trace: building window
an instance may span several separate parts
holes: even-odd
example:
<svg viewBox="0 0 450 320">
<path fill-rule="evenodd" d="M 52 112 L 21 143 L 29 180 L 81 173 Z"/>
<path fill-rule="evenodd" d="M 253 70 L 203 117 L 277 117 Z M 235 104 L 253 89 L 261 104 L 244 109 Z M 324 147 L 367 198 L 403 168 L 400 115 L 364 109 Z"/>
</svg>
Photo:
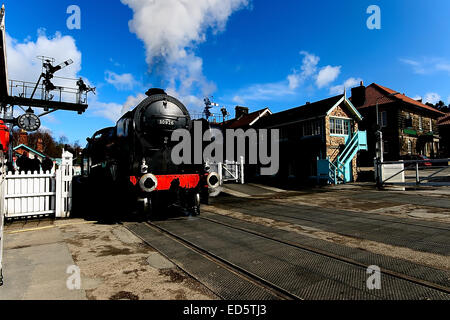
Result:
<svg viewBox="0 0 450 320">
<path fill-rule="evenodd" d="M 388 123 L 387 117 L 387 113 L 386 111 L 382 111 L 380 114 L 380 118 L 379 120 L 380 126 L 384 128 L 385 127 L 387 127 Z"/>
<path fill-rule="evenodd" d="M 433 123 L 431 117 L 429 120 L 429 126 L 430 130 L 428 131 L 433 132 Z"/>
<path fill-rule="evenodd" d="M 330 120 L 330 133 L 334 135 L 349 135 L 351 130 L 351 124 L 350 120 L 333 118 L 331 119 Z"/>
<path fill-rule="evenodd" d="M 419 131 L 423 131 L 423 119 L 420 115 L 419 118 Z"/>
<path fill-rule="evenodd" d="M 408 140 L 407 146 L 408 148 L 408 154 L 410 154 L 411 156 L 412 152 L 412 144 L 411 140 Z"/>
<path fill-rule="evenodd" d="M 306 122 L 303 126 L 303 136 L 317 136 L 322 134 L 322 129 L 321 120 L 316 120 L 318 121 L 310 121 Z"/>
<path fill-rule="evenodd" d="M 404 127 L 407 128 L 412 128 L 412 121 L 410 113 L 406 113 L 404 123 Z"/>
</svg>

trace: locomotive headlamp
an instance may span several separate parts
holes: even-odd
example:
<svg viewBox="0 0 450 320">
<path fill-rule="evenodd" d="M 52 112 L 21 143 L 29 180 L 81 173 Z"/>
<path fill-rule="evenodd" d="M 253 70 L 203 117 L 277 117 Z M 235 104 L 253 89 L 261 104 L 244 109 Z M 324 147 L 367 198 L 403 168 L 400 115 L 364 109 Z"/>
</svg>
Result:
<svg viewBox="0 0 450 320">
<path fill-rule="evenodd" d="M 220 178 L 218 174 L 218 173 L 213 172 L 208 175 L 207 180 L 208 187 L 214 189 L 219 187 L 220 185 Z"/>
<path fill-rule="evenodd" d="M 143 191 L 149 193 L 155 191 L 158 186 L 158 181 L 156 177 L 152 174 L 145 174 L 140 180 L 140 186 Z"/>
</svg>

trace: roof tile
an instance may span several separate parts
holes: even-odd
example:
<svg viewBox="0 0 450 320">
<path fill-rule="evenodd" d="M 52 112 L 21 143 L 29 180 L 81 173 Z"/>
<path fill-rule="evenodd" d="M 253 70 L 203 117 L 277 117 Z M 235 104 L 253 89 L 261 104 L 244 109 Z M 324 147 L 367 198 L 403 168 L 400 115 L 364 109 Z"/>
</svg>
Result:
<svg viewBox="0 0 450 320">
<path fill-rule="evenodd" d="M 415 106 L 421 108 L 434 112 L 438 114 L 444 115 L 444 113 L 434 108 L 422 103 L 407 96 L 403 94 L 397 94 L 391 97 L 387 96 L 390 94 L 398 93 L 397 92 L 389 88 L 374 83 L 366 88 L 366 99 L 364 104 L 357 109 L 360 109 L 375 106 L 377 103 L 377 99 L 379 105 L 395 102 L 400 100 L 404 102 Z M 376 90 L 370 90 L 371 88 Z"/>
</svg>

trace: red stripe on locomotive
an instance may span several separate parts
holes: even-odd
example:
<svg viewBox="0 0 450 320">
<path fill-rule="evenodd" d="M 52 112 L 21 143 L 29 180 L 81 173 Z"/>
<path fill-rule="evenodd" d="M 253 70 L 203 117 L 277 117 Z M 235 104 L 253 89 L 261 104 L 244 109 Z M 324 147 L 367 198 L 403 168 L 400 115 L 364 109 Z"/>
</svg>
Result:
<svg viewBox="0 0 450 320">
<path fill-rule="evenodd" d="M 178 179 L 179 181 L 180 188 L 187 189 L 192 189 L 197 188 L 200 182 L 200 175 L 196 174 L 187 174 L 183 175 L 156 175 L 158 183 L 156 191 L 166 191 L 170 189 L 173 181 Z M 133 185 L 137 185 L 139 180 L 135 176 L 130 177 L 130 181 Z"/>
<path fill-rule="evenodd" d="M 178 179 L 180 184 L 180 187 L 184 189 L 193 189 L 197 187 L 200 181 L 200 176 L 197 174 L 190 174 L 186 175 L 163 175 L 159 176 L 157 175 L 156 177 L 158 181 L 158 185 L 156 189 L 158 191 L 165 191 L 170 189 L 171 185 L 174 180 Z"/>
</svg>

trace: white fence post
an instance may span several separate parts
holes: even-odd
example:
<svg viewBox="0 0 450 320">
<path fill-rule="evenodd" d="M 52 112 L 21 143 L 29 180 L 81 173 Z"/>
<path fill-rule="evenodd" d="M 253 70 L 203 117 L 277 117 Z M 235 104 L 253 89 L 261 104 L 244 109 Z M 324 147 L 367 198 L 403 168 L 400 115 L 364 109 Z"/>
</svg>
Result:
<svg viewBox="0 0 450 320">
<path fill-rule="evenodd" d="M 61 218 L 61 212 L 62 214 L 61 207 L 62 207 L 61 203 L 62 199 L 61 195 L 62 191 L 62 181 L 61 177 L 62 175 L 61 168 L 59 168 L 55 173 L 55 188 L 56 186 L 55 195 L 55 202 L 56 200 L 55 209 L 55 217 L 57 218 Z"/>
<path fill-rule="evenodd" d="M 63 151 L 62 160 L 62 164 L 60 170 L 61 171 L 60 180 L 56 180 L 60 182 L 60 193 L 57 192 L 57 195 L 60 195 L 60 209 L 57 213 L 57 215 L 59 211 L 59 218 L 68 218 L 70 214 L 72 203 L 72 189 L 73 167 L 73 154 L 67 151 Z"/>
</svg>

